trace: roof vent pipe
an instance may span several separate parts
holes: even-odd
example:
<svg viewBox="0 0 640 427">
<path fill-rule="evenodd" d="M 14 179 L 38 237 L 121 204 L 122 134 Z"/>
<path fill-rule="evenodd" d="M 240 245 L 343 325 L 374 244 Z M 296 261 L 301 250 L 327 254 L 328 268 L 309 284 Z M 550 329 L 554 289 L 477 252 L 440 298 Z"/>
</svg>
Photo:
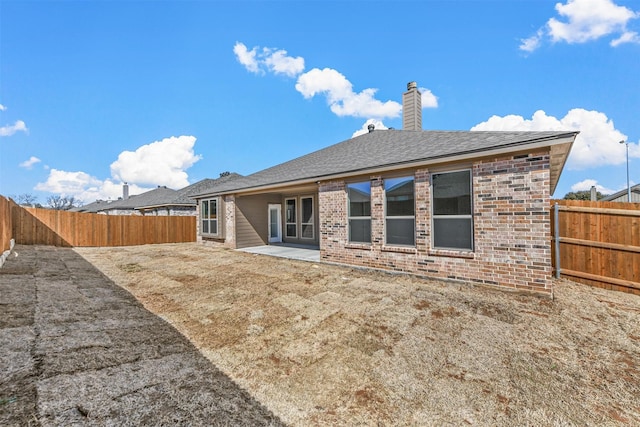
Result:
<svg viewBox="0 0 640 427">
<path fill-rule="evenodd" d="M 129 187 L 126 181 L 123 185 L 123 199 L 126 200 L 129 198 Z"/>
<path fill-rule="evenodd" d="M 375 125 L 373 124 L 369 124 L 367 128 L 368 128 L 368 132 L 370 133 L 374 131 L 375 127 Z"/>
</svg>

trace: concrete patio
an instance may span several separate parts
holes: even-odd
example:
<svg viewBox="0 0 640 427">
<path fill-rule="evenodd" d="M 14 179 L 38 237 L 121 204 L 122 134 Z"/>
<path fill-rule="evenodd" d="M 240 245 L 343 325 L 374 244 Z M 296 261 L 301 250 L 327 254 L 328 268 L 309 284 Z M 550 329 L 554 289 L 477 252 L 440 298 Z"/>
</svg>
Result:
<svg viewBox="0 0 640 427">
<path fill-rule="evenodd" d="M 238 249 L 239 250 L 245 252 L 291 259 L 313 262 L 320 262 L 320 251 L 318 247 L 305 245 L 277 244 L 271 244 L 269 245 L 257 246 Z"/>
</svg>

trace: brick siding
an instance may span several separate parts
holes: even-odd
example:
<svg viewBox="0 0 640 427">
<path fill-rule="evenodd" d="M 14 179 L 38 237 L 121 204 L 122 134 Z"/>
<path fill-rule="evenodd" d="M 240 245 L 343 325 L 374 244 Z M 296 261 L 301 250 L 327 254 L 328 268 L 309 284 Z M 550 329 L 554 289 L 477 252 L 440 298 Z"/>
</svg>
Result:
<svg viewBox="0 0 640 427">
<path fill-rule="evenodd" d="M 198 219 L 196 230 L 196 238 L 197 242 L 208 246 L 219 247 L 224 247 L 234 249 L 236 248 L 235 217 L 235 196 L 231 195 L 221 196 L 220 199 L 224 201 L 219 208 L 220 212 L 218 214 L 219 227 L 222 232 L 219 237 L 205 236 L 201 235 L 201 221 L 199 220 L 200 204 L 198 200 L 196 211 Z"/>
<path fill-rule="evenodd" d="M 432 277 L 452 279 L 546 292 L 551 292 L 550 201 L 549 151 L 543 151 L 534 154 L 487 159 L 472 164 L 474 243 L 474 252 L 432 249 L 431 228 L 431 173 L 427 168 L 412 171 L 415 181 L 416 247 L 396 247 L 385 245 L 384 230 L 384 176 L 377 175 L 371 176 L 371 244 L 353 244 L 348 242 L 347 197 L 344 181 L 330 181 L 321 183 L 319 190 L 320 236 L 321 259 L 325 261 L 415 274 Z"/>
</svg>

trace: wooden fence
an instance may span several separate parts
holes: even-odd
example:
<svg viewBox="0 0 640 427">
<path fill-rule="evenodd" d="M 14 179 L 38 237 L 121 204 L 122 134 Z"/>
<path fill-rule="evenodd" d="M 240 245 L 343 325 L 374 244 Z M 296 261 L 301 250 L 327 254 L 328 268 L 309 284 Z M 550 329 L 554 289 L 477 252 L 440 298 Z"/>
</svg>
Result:
<svg viewBox="0 0 640 427">
<path fill-rule="evenodd" d="M 16 244 L 36 244 L 60 246 L 122 246 L 165 243 L 196 242 L 196 216 L 123 216 L 82 213 L 36 208 L 24 208 L 14 204 L 11 209 L 12 234 Z"/>
<path fill-rule="evenodd" d="M 552 255 L 554 271 L 572 280 L 599 287 L 640 294 L 640 203 L 596 202 L 552 200 L 552 213 L 556 202 L 558 206 L 552 222 Z M 192 216 L 115 216 L 21 207 L 0 195 L 0 253 L 8 249 L 12 237 L 19 244 L 38 244 L 62 246 L 121 246 L 162 243 L 196 242 L 196 218 Z"/>
<path fill-rule="evenodd" d="M 602 288 L 640 294 L 640 203 L 602 202 L 552 200 L 552 214 L 557 203 L 557 213 L 553 214 L 552 229 L 552 255 L 554 271 L 559 274 L 575 281 Z"/>
<path fill-rule="evenodd" d="M 12 200 L 4 197 L 5 196 L 0 196 L 0 255 L 5 251 L 10 249 L 10 242 L 13 237 L 12 230 L 12 207 L 16 205 Z"/>
</svg>

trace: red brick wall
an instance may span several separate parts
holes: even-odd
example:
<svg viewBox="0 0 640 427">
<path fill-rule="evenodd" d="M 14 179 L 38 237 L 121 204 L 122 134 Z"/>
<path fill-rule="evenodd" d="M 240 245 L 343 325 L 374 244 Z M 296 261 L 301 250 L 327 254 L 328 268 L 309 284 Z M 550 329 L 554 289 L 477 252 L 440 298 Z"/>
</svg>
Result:
<svg viewBox="0 0 640 427">
<path fill-rule="evenodd" d="M 377 268 L 434 277 L 453 279 L 547 292 L 551 291 L 551 267 L 549 189 L 549 152 L 541 152 L 523 156 L 512 156 L 478 161 L 472 165 L 474 216 L 474 252 L 432 249 L 431 239 L 431 204 L 430 171 L 424 168 L 413 171 L 415 181 L 416 247 L 396 247 L 384 245 L 384 197 L 383 176 L 371 176 L 372 244 L 352 244 L 348 243 L 347 198 L 344 181 L 322 182 L 319 193 L 321 259 L 330 262 Z"/>
</svg>

